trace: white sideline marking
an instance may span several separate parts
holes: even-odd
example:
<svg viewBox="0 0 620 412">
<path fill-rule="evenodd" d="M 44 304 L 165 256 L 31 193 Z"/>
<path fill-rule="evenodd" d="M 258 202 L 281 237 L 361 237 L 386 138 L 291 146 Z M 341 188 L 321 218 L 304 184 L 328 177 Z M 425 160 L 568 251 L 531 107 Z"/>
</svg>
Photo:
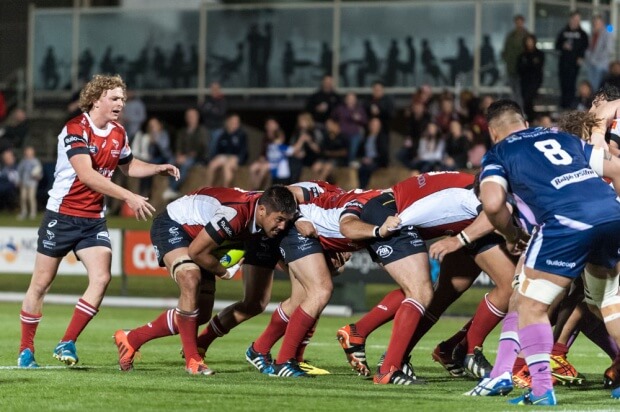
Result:
<svg viewBox="0 0 620 412">
<path fill-rule="evenodd" d="M 103 299 L 102 306 L 111 307 L 152 308 L 175 308 L 179 300 L 175 298 L 150 298 L 130 297 L 108 296 Z M 78 295 L 53 294 L 48 294 L 45 298 L 45 303 L 66 304 L 75 305 L 80 298 Z M 352 316 L 353 312 L 351 307 L 342 305 L 328 305 L 321 314 L 329 316 L 338 316 L 347 317 Z M 9 292 L 0 292 L 0 302 L 14 302 L 19 303 L 23 301 L 25 293 Z M 213 311 L 219 311 L 236 302 L 227 300 L 215 300 Z M 273 313 L 276 309 L 279 303 L 269 303 L 265 311 L 267 313 Z"/>
</svg>

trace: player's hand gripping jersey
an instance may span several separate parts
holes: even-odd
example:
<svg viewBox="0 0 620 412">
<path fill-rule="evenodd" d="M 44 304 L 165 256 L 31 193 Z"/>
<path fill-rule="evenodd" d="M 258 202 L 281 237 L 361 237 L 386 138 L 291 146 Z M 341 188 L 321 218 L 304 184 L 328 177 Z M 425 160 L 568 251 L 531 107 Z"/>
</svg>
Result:
<svg viewBox="0 0 620 412">
<path fill-rule="evenodd" d="M 79 154 L 90 155 L 93 169 L 106 178 L 111 179 L 116 168 L 120 164 L 125 164 L 132 160 L 132 156 L 125 130 L 121 125 L 115 122 L 109 122 L 105 129 L 99 129 L 92 122 L 88 114 L 83 113 L 69 121 L 58 136 L 58 156 L 55 169 L 53 188 L 49 191 L 49 199 L 47 205 L 47 209 L 67 215 L 91 218 L 100 218 L 105 216 L 104 195 L 93 190 L 80 181 L 69 160 L 73 156 Z"/>
<path fill-rule="evenodd" d="M 520 212 L 530 223 L 536 226 L 553 221 L 572 229 L 583 230 L 595 225 L 615 220 L 620 212 L 620 204 L 613 189 L 601 179 L 604 152 L 569 134 L 545 128 L 530 128 L 508 137 L 493 147 L 484 157 L 481 181 L 493 181 L 503 186 L 506 191 L 513 194 Z"/>
</svg>

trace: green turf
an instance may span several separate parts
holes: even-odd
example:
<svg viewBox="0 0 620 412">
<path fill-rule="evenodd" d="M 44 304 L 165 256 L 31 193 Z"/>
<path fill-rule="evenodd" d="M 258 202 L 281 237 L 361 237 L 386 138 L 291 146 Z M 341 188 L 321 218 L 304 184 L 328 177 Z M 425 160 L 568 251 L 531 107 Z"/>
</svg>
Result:
<svg viewBox="0 0 620 412">
<path fill-rule="evenodd" d="M 329 369 L 332 375 L 309 379 L 275 378 L 261 375 L 246 363 L 243 355 L 250 342 L 257 337 L 268 321 L 268 315 L 260 316 L 248 322 L 213 344 L 206 360 L 217 373 L 210 377 L 191 377 L 184 372 L 179 353 L 180 344 L 177 336 L 147 343 L 142 351 L 142 359 L 129 374 L 118 371 L 116 365 L 116 350 L 111 338 L 115 329 L 134 327 L 155 318 L 159 312 L 155 310 L 104 308 L 81 336 L 78 345 L 81 360 L 78 368 L 31 370 L 0 369 L 0 411 L 144 411 L 155 410 L 178 411 L 208 410 L 229 411 L 298 411 L 355 411 L 490 411 L 511 410 L 516 408 L 506 404 L 506 398 L 471 398 L 460 395 L 475 384 L 472 380 L 450 378 L 439 365 L 432 362 L 429 355 L 435 344 L 462 326 L 463 318 L 445 318 L 420 343 L 414 354 L 414 365 L 419 376 L 428 379 L 428 385 L 408 387 L 378 386 L 352 373 L 345 362 L 343 353 L 334 337 L 336 329 L 354 319 L 323 317 L 306 355 L 317 365 Z M 579 338 L 571 351 L 570 359 L 588 379 L 586 386 L 575 388 L 558 387 L 557 396 L 562 410 L 617 410 L 620 404 L 610 399 L 608 390 L 601 389 L 602 372 L 610 362 L 599 350 L 583 338 Z M 51 357 L 51 352 L 64 330 L 72 311 L 72 306 L 48 305 L 37 336 L 37 359 L 42 366 L 57 366 L 62 365 Z M 0 304 L 0 321 L 2 325 L 0 366 L 14 366 L 19 340 L 18 304 Z M 377 361 L 389 337 L 389 325 L 374 333 L 368 342 L 367 351 L 371 364 Z M 489 338 L 485 350 L 490 359 L 495 357 L 497 330 Z"/>
</svg>

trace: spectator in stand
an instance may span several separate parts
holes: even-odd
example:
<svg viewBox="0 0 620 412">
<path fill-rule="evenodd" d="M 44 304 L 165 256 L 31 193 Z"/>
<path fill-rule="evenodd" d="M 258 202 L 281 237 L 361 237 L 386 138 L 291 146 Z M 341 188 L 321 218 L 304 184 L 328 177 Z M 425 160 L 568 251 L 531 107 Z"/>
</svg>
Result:
<svg viewBox="0 0 620 412">
<path fill-rule="evenodd" d="M 394 110 L 394 103 L 393 99 L 385 94 L 384 85 L 381 81 L 375 81 L 372 86 L 372 94 L 370 100 L 366 102 L 365 109 L 368 118 L 377 117 L 381 122 L 382 133 L 389 134 Z"/>
<path fill-rule="evenodd" d="M 538 49 L 536 44 L 537 40 L 533 34 L 528 34 L 524 40 L 524 50 L 518 57 L 517 66 L 520 82 L 521 94 L 523 102 L 523 108 L 528 120 L 530 121 L 535 118 L 534 108 L 534 101 L 538 95 L 538 91 L 542 84 L 543 79 L 544 53 Z"/>
<path fill-rule="evenodd" d="M 265 120 L 264 127 L 264 134 L 262 144 L 261 154 L 258 159 L 253 162 L 249 167 L 250 177 L 250 190 L 261 190 L 269 185 L 268 179 L 267 179 L 270 174 L 271 168 L 270 162 L 268 158 L 268 151 L 271 144 L 275 142 L 285 143 L 286 139 L 278 121 L 274 117 L 269 117 Z M 289 170 L 289 176 L 290 178 L 290 168 Z"/>
<path fill-rule="evenodd" d="M 446 142 L 439 128 L 435 123 L 431 122 L 427 126 L 419 142 L 417 150 L 416 157 L 405 164 L 411 169 L 415 171 L 414 174 L 425 173 L 432 171 L 441 170 L 442 164 L 445 154 Z"/>
<path fill-rule="evenodd" d="M 170 137 L 162 122 L 156 117 L 151 117 L 148 121 L 146 127 L 146 132 L 138 131 L 134 136 L 131 146 L 133 155 L 138 159 L 148 163 L 159 164 L 165 164 L 172 161 L 172 155 L 170 147 Z M 140 178 L 139 187 L 140 196 L 150 197 L 153 179 L 152 175 L 141 179 Z M 133 153 L 135 147 L 137 152 Z"/>
<path fill-rule="evenodd" d="M 521 15 L 516 15 L 513 20 L 515 28 L 507 34 L 504 43 L 504 48 L 502 54 L 502 58 L 506 64 L 507 82 L 513 93 L 513 99 L 519 103 L 521 103 L 521 88 L 517 65 L 520 54 L 523 53 L 525 37 L 529 34 L 525 27 L 525 18 Z"/>
<path fill-rule="evenodd" d="M 19 175 L 16 166 L 16 159 L 12 148 L 8 148 L 0 152 L 0 211 L 11 211 L 15 208 L 18 190 Z"/>
<path fill-rule="evenodd" d="M 594 98 L 594 91 L 592 86 L 588 80 L 581 80 L 577 89 L 577 94 L 573 100 L 571 105 L 571 109 L 582 111 L 588 111 L 592 106 L 592 102 Z"/>
<path fill-rule="evenodd" d="M 553 120 L 549 114 L 539 114 L 535 119 L 532 125 L 532 127 L 537 127 L 550 128 L 555 126 L 555 124 Z"/>
<path fill-rule="evenodd" d="M 470 146 L 470 142 L 473 137 L 473 135 L 470 130 L 464 131 L 461 123 L 454 119 L 450 124 L 450 130 L 447 136 L 446 145 L 445 156 L 443 160 L 443 167 L 444 169 L 453 171 L 467 168 L 468 154 Z"/>
<path fill-rule="evenodd" d="M 477 98 L 471 90 L 465 89 L 460 92 L 455 109 L 459 118 L 460 122 L 463 124 L 469 124 L 473 119 L 476 113 L 478 102 Z"/>
<path fill-rule="evenodd" d="M 477 168 L 481 166 L 482 159 L 484 155 L 490 147 L 491 143 L 486 116 L 489 107 L 495 100 L 491 95 L 486 95 L 481 99 L 478 111 L 472 122 L 471 128 L 472 126 L 473 137 L 471 140 L 471 147 L 468 153 L 468 168 Z"/>
<path fill-rule="evenodd" d="M 367 125 L 367 118 L 366 113 L 362 106 L 358 103 L 357 97 L 355 93 L 349 92 L 345 97 L 344 103 L 338 106 L 332 113 L 332 118 L 338 122 L 340 128 L 340 132 L 344 135 L 348 143 L 348 161 L 350 166 L 354 165 L 355 159 L 364 135 L 364 131 Z"/>
<path fill-rule="evenodd" d="M 408 128 L 407 135 L 403 141 L 403 145 L 396 156 L 404 165 L 408 166 L 409 161 L 414 157 L 417 149 L 419 140 L 427 126 L 431 122 L 432 118 L 424 102 L 424 98 L 417 93 L 413 96 L 410 109 L 405 112 L 405 117 L 408 118 Z"/>
<path fill-rule="evenodd" d="M 124 126 L 128 137 L 131 142 L 135 135 L 139 130 L 147 118 L 147 113 L 145 104 L 135 92 L 131 91 L 127 91 L 127 100 L 123 113 Z"/>
<path fill-rule="evenodd" d="M 610 85 L 615 87 L 620 88 L 620 61 L 616 60 L 610 63 L 609 67 L 609 71 L 604 81 L 604 85 Z"/>
<path fill-rule="evenodd" d="M 447 93 L 441 97 L 440 102 L 439 113 L 435 117 L 433 122 L 439 127 L 440 133 L 445 134 L 449 133 L 450 124 L 452 120 L 458 120 L 459 116 L 455 109 L 454 104 L 454 97 L 451 93 Z"/>
<path fill-rule="evenodd" d="M 198 109 L 194 108 L 188 108 L 185 112 L 185 127 L 177 133 L 176 138 L 174 156 L 174 165 L 180 170 L 180 178 L 177 180 L 172 177 L 169 178 L 169 187 L 163 194 L 163 199 L 168 200 L 175 199 L 181 195 L 179 192 L 183 184 L 186 180 L 192 167 L 197 164 L 206 163 L 207 155 L 207 147 L 208 133 L 206 128 L 200 124 L 200 115 Z"/>
<path fill-rule="evenodd" d="M 227 187 L 231 187 L 233 181 L 237 170 L 239 166 L 245 164 L 248 154 L 248 146 L 247 135 L 241 127 L 241 123 L 239 115 L 235 113 L 231 113 L 226 116 L 224 127 L 224 131 L 218 139 L 215 151 L 211 156 L 211 160 L 208 166 L 207 175 L 205 179 L 205 186 L 214 187 L 218 172 L 221 172 L 222 184 L 217 186 Z"/>
<path fill-rule="evenodd" d="M 306 103 L 306 111 L 312 114 L 313 119 L 318 127 L 324 128 L 327 120 L 331 115 L 332 111 L 339 105 L 341 100 L 339 95 L 335 91 L 333 83 L 333 78 L 329 75 L 325 75 L 322 79 L 320 89 L 311 95 L 309 97 Z"/>
<path fill-rule="evenodd" d="M 594 90 L 598 90 L 603 85 L 603 81 L 606 77 L 610 62 L 614 50 L 613 35 L 607 30 L 607 26 L 601 15 L 595 15 L 592 19 L 592 24 L 591 39 L 585 54 L 585 64 L 587 72 L 587 77 Z"/>
<path fill-rule="evenodd" d="M 388 166 L 389 158 L 389 134 L 383 130 L 382 123 L 378 117 L 372 117 L 368 124 L 368 132 L 360 148 L 360 166 L 358 170 L 359 187 L 363 189 L 367 188 L 373 173 L 379 168 L 384 168 Z"/>
<path fill-rule="evenodd" d="M 37 203 L 36 194 L 38 185 L 43 175 L 43 169 L 40 161 L 36 156 L 36 152 L 32 146 L 25 146 L 23 153 L 23 157 L 18 164 L 17 171 L 19 180 L 20 200 L 20 212 L 18 216 L 18 220 L 22 220 L 26 218 L 35 219 L 37 214 Z"/>
<path fill-rule="evenodd" d="M 28 119 L 25 110 L 19 108 L 15 108 L 10 113 L 5 123 L 1 129 L 0 127 L 0 152 L 8 148 L 17 149 L 21 148 L 28 136 L 29 128 Z"/>
<path fill-rule="evenodd" d="M 563 109 L 569 109 L 574 98 L 576 90 L 576 82 L 580 68 L 583 63 L 585 54 L 589 44 L 588 36 L 584 30 L 580 27 L 581 17 L 579 12 L 573 11 L 570 15 L 568 24 L 560 31 L 556 39 L 555 47 L 560 53 L 559 59 L 558 74 L 560 81 L 561 97 L 559 106 Z"/>
<path fill-rule="evenodd" d="M 224 132 L 224 125 L 227 109 L 227 102 L 225 97 L 218 82 L 213 82 L 210 86 L 210 95 L 206 96 L 201 111 L 203 123 L 207 130 L 209 135 L 208 148 L 208 155 L 212 156 L 216 149 L 219 136 Z"/>
<path fill-rule="evenodd" d="M 315 179 L 320 180 L 328 181 L 333 171 L 337 167 L 342 167 L 347 165 L 348 153 L 348 143 L 346 137 L 341 133 L 339 124 L 333 119 L 328 119 L 326 123 L 326 136 L 321 145 L 321 152 L 319 157 L 312 167 L 312 169 Z"/>
<path fill-rule="evenodd" d="M 291 170 L 291 182 L 297 182 L 301 181 L 301 176 L 303 167 L 312 167 L 320 154 L 322 141 L 324 140 L 325 135 L 323 130 L 315 126 L 312 116 L 309 112 L 303 112 L 298 115 L 296 128 L 290 140 L 290 145 L 296 145 L 298 141 L 303 140 L 304 142 L 300 149 L 294 153 L 289 159 L 289 163 Z"/>
</svg>

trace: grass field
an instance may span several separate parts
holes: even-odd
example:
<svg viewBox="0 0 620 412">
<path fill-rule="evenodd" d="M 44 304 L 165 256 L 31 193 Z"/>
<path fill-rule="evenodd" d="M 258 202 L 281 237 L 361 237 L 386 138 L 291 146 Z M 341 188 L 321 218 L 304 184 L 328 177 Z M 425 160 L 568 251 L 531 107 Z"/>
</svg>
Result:
<svg viewBox="0 0 620 412">
<path fill-rule="evenodd" d="M 312 343 L 307 350 L 307 357 L 318 366 L 329 369 L 333 374 L 312 379 L 292 379 L 263 376 L 245 362 L 244 353 L 250 342 L 262 331 L 269 318 L 265 314 L 248 322 L 213 344 L 206 361 L 218 373 L 210 377 L 193 377 L 185 374 L 179 354 L 180 344 L 177 336 L 151 342 L 143 347 L 141 361 L 136 363 L 134 372 L 125 373 L 118 371 L 116 364 L 116 350 L 111 337 L 115 329 L 134 327 L 153 319 L 160 312 L 156 310 L 105 308 L 90 324 L 78 341 L 79 366 L 67 369 L 51 357 L 51 353 L 65 328 L 73 308 L 61 305 L 46 305 L 36 341 L 38 363 L 46 367 L 39 370 L 14 370 L 19 341 L 19 305 L 2 303 L 0 307 L 0 323 L 4 329 L 0 336 L 0 411 L 146 411 L 150 410 L 183 411 L 200 410 L 297 411 L 322 410 L 405 411 L 497 411 L 517 408 L 506 403 L 506 398 L 471 398 L 460 395 L 476 383 L 471 380 L 449 378 L 439 365 L 432 362 L 429 355 L 435 345 L 462 325 L 463 318 L 444 318 L 414 350 L 414 364 L 418 376 L 428 379 L 428 384 L 410 387 L 376 386 L 370 381 L 355 375 L 346 364 L 343 353 L 335 338 L 336 329 L 356 318 L 322 318 Z M 587 384 L 581 387 L 556 389 L 561 410 L 619 410 L 620 403 L 610 399 L 608 390 L 603 390 L 601 383 L 602 373 L 611 361 L 581 336 L 571 351 L 570 359 L 587 378 Z M 389 324 L 369 338 L 367 350 L 371 364 L 377 361 L 389 337 Z M 490 360 L 494 360 L 497 336 L 497 329 L 490 337 L 485 350 Z"/>
</svg>

